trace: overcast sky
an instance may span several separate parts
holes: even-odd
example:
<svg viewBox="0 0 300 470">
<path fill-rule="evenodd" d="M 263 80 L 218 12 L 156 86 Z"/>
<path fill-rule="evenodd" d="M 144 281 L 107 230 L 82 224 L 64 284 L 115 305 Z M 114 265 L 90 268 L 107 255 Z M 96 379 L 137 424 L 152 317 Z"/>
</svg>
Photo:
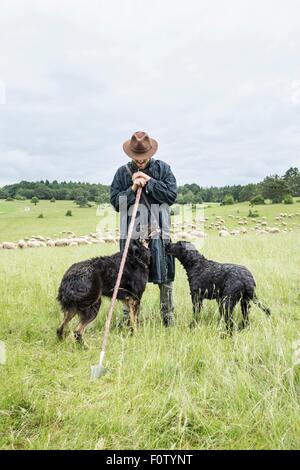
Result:
<svg viewBox="0 0 300 470">
<path fill-rule="evenodd" d="M 282 174 L 290 166 L 300 166 L 300 0 L 294 0 L 138 0 L 1 0 L 0 9 L 0 185 L 23 180 L 54 179 L 110 183 L 117 168 L 128 161 L 121 144 L 137 130 L 145 130 L 159 142 L 159 148 L 155 157 L 171 164 L 179 184 L 195 182 L 203 186 L 253 182 L 273 173 Z"/>
</svg>

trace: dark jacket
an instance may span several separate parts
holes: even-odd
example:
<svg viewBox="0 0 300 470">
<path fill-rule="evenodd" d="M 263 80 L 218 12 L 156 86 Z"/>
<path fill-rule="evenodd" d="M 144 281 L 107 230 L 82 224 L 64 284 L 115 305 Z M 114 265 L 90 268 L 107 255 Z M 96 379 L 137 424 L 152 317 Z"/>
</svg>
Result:
<svg viewBox="0 0 300 470">
<path fill-rule="evenodd" d="M 156 219 L 161 229 L 167 225 L 170 225 L 170 211 L 169 207 L 175 202 L 177 194 L 177 187 L 176 180 L 168 164 L 160 160 L 156 160 L 152 158 L 149 163 L 148 167 L 142 171 L 150 176 L 151 178 L 143 189 L 141 204 L 145 205 L 144 194 L 150 206 L 152 204 L 159 205 L 159 212 Z M 122 251 L 125 245 L 124 232 L 124 227 L 128 229 L 130 222 L 130 217 L 127 210 L 134 204 L 136 194 L 131 188 L 132 184 L 132 179 L 131 174 L 141 170 L 131 161 L 128 165 L 130 173 L 124 165 L 118 169 L 111 184 L 110 197 L 110 201 L 116 211 L 120 212 L 120 196 L 127 196 L 127 204 L 126 219 L 121 217 L 120 226 L 120 250 Z M 164 238 L 160 236 L 153 239 L 150 244 L 152 258 L 151 259 L 149 282 L 160 284 L 170 282 L 174 280 L 175 272 L 175 261 L 173 256 L 165 253 L 165 240 L 168 236 L 165 231 Z M 150 225 L 150 212 L 146 204 L 149 217 L 148 221 Z"/>
</svg>

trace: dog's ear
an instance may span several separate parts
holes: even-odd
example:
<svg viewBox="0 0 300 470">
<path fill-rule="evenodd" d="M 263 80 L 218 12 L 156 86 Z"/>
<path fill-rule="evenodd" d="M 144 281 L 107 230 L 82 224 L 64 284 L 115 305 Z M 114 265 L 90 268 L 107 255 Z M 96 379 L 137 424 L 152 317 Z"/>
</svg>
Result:
<svg viewBox="0 0 300 470">
<path fill-rule="evenodd" d="M 150 240 L 151 239 L 146 239 L 140 238 L 139 241 L 143 247 L 147 249 L 149 248 Z"/>
<path fill-rule="evenodd" d="M 171 239 L 168 239 L 164 240 L 165 251 L 168 253 L 171 249 L 172 247 L 172 243 Z"/>
</svg>

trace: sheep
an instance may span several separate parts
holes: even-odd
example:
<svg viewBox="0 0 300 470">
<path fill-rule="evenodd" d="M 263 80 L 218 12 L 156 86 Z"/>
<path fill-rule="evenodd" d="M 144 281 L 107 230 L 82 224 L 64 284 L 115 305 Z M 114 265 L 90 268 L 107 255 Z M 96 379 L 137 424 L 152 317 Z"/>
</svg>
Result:
<svg viewBox="0 0 300 470">
<path fill-rule="evenodd" d="M 59 246 L 59 247 L 63 246 L 67 246 L 69 243 L 68 239 L 58 239 L 56 240 L 55 241 L 55 246 Z"/>
<path fill-rule="evenodd" d="M 178 235 L 181 238 L 185 240 L 190 240 L 191 238 L 190 234 L 186 232 L 178 232 L 177 236 Z"/>
<path fill-rule="evenodd" d="M 226 237 L 230 236 L 230 233 L 229 232 L 225 230 L 221 230 L 219 233 L 219 236 L 222 237 Z"/>
<path fill-rule="evenodd" d="M 36 248 L 40 247 L 40 243 L 38 241 L 34 240 L 29 240 L 27 243 L 27 247 L 30 248 Z"/>
<path fill-rule="evenodd" d="M 16 249 L 17 247 L 17 245 L 15 243 L 11 242 L 3 242 L 2 246 L 4 250 L 5 249 Z"/>
<path fill-rule="evenodd" d="M 46 242 L 46 238 L 39 235 L 40 236 L 35 237 L 38 241 L 45 242 Z"/>
<path fill-rule="evenodd" d="M 86 239 L 84 238 L 77 238 L 72 241 L 76 241 L 78 244 L 79 245 L 87 245 L 88 243 Z"/>
<path fill-rule="evenodd" d="M 27 243 L 23 240 L 19 240 L 18 243 L 18 247 L 21 249 L 23 249 L 27 247 Z"/>
<path fill-rule="evenodd" d="M 206 234 L 205 233 L 201 231 L 193 230 L 190 234 L 190 235 L 195 237 L 198 238 L 205 238 L 206 236 Z"/>
</svg>

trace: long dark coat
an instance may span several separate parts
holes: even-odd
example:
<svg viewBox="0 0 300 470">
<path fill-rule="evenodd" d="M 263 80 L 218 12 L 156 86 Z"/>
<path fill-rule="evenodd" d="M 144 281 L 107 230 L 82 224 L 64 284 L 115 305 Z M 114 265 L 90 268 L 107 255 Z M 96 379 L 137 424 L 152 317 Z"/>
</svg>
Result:
<svg viewBox="0 0 300 470">
<path fill-rule="evenodd" d="M 156 220 L 162 230 L 164 228 L 164 236 L 161 235 L 151 240 L 150 247 L 152 256 L 150 270 L 149 281 L 158 284 L 167 283 L 174 280 L 175 272 L 175 261 L 172 255 L 166 254 L 165 247 L 165 241 L 169 238 L 168 231 L 170 224 L 170 211 L 169 207 L 175 202 L 177 194 L 177 187 L 176 180 L 168 164 L 162 161 L 151 158 L 148 167 L 142 171 L 150 176 L 151 178 L 143 189 L 141 204 L 144 204 L 144 208 L 148 213 L 148 221 L 150 226 L 150 210 L 144 203 L 143 194 L 145 194 L 150 205 L 155 204 L 158 209 Z M 125 164 L 118 169 L 111 184 L 110 197 L 110 201 L 116 211 L 120 212 L 122 200 L 119 198 L 126 196 L 127 200 L 127 210 L 121 210 L 121 213 L 125 212 L 125 217 L 121 215 L 120 226 L 120 250 L 124 250 L 125 240 L 131 217 L 128 214 L 130 207 L 134 204 L 136 194 L 131 187 L 133 183 L 131 175 L 135 172 L 140 171 L 136 165 L 131 161 L 128 165 L 130 173 Z"/>
</svg>

